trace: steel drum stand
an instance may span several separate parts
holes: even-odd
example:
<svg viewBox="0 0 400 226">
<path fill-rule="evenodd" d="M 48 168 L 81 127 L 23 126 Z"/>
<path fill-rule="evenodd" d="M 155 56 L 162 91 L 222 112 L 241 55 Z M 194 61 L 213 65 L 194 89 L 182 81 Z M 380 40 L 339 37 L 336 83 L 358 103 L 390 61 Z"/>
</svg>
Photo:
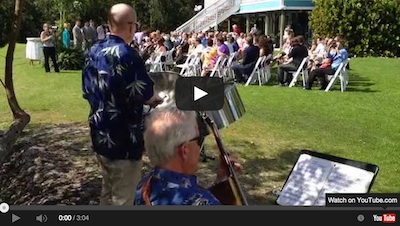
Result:
<svg viewBox="0 0 400 226">
<path fill-rule="evenodd" d="M 205 142 L 203 142 L 200 149 L 201 150 L 200 155 L 201 159 L 202 157 L 202 162 L 205 163 L 209 161 L 207 160 L 215 160 L 215 157 L 210 155 L 207 155 L 206 153 L 205 146 Z"/>
</svg>

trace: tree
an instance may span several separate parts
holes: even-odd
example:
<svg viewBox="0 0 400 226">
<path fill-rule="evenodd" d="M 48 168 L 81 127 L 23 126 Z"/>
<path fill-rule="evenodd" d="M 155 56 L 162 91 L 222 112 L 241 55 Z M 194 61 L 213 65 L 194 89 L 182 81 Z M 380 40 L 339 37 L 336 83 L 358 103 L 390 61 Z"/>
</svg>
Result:
<svg viewBox="0 0 400 226">
<path fill-rule="evenodd" d="M 159 30 L 167 32 L 174 30 L 179 26 L 188 20 L 195 15 L 194 7 L 198 1 L 196 0 L 172 0 L 168 1 L 158 0 L 150 0 L 148 4 L 149 4 L 150 19 L 149 23 L 150 27 L 154 30 Z"/>
<path fill-rule="evenodd" d="M 347 40 L 347 44 L 351 53 L 358 56 L 385 56 L 389 57 L 400 56 L 400 2 L 397 0 L 316 0 L 314 9 L 310 16 L 310 26 L 314 34 L 314 38 L 323 37 L 330 37 L 341 36 Z"/>
<path fill-rule="evenodd" d="M 13 67 L 14 53 L 16 44 L 19 34 L 21 25 L 22 15 L 22 9 L 24 0 L 15 0 L 15 8 L 14 13 L 12 16 L 12 25 L 10 37 L 7 51 L 5 67 L 5 82 L 1 82 L 6 91 L 8 103 L 12 112 L 13 116 L 13 122 L 3 137 L 0 143 L 0 163 L 4 162 L 7 157 L 11 154 L 14 145 L 19 136 L 30 121 L 30 116 L 20 107 L 15 94 L 13 80 Z"/>
<path fill-rule="evenodd" d="M 9 35 L 8 35 L 11 30 L 11 23 L 12 13 L 10 10 L 10 9 L 12 6 L 12 1 L 5 1 L 0 4 L 0 48 L 5 46 L 8 42 Z"/>
</svg>

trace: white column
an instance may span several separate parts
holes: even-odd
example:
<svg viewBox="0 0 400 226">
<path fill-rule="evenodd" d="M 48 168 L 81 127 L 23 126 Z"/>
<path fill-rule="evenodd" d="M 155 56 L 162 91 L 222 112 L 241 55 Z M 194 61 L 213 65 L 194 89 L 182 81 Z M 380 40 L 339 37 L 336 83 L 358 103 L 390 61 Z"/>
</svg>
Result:
<svg viewBox="0 0 400 226">
<path fill-rule="evenodd" d="M 249 33 L 250 31 L 250 20 L 249 15 L 246 15 L 246 33 Z"/>
<path fill-rule="evenodd" d="M 285 13 L 282 9 L 280 17 L 280 47 L 282 47 L 283 43 L 283 38 L 285 26 Z"/>
<path fill-rule="evenodd" d="M 268 35 L 270 33 L 269 30 L 270 26 L 269 25 L 270 21 L 269 20 L 269 15 L 267 12 L 267 16 L 266 14 L 264 21 L 265 27 L 264 31 L 265 29 L 265 35 Z"/>
</svg>

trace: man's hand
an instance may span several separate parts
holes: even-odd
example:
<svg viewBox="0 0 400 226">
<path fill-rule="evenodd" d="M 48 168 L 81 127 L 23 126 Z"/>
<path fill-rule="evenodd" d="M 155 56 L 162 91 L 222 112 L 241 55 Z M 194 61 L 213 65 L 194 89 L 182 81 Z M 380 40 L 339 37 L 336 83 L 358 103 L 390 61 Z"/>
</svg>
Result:
<svg viewBox="0 0 400 226">
<path fill-rule="evenodd" d="M 220 181 L 224 179 L 229 176 L 229 172 L 225 162 L 224 159 L 220 158 L 220 161 L 219 166 L 217 170 L 217 181 Z M 236 173 L 241 173 L 243 169 L 243 167 L 239 162 L 237 158 L 232 156 L 229 156 L 229 160 L 233 168 Z"/>
<path fill-rule="evenodd" d="M 157 95 L 154 95 L 151 99 L 150 97 L 150 101 L 149 99 L 145 104 L 150 106 L 150 107 L 154 108 L 160 104 L 163 103 L 163 99 Z"/>
</svg>

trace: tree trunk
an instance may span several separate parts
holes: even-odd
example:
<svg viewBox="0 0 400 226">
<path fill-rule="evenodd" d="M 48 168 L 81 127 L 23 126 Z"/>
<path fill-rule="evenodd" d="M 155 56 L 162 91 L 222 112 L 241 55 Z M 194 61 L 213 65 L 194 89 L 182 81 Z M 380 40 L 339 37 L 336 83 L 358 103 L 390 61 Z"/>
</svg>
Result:
<svg viewBox="0 0 400 226">
<path fill-rule="evenodd" d="M 5 87 L 8 103 L 13 115 L 13 122 L 9 128 L 9 129 L 4 135 L 0 143 L 0 164 L 6 161 L 12 152 L 15 143 L 25 127 L 27 126 L 30 121 L 30 117 L 19 105 L 15 94 L 13 80 L 13 66 L 14 54 L 16 43 L 19 33 L 21 25 L 22 15 L 22 9 L 24 0 L 15 0 L 15 11 L 13 17 L 13 27 L 10 39 L 6 57 L 5 70 L 5 78 L 4 89 Z"/>
</svg>

